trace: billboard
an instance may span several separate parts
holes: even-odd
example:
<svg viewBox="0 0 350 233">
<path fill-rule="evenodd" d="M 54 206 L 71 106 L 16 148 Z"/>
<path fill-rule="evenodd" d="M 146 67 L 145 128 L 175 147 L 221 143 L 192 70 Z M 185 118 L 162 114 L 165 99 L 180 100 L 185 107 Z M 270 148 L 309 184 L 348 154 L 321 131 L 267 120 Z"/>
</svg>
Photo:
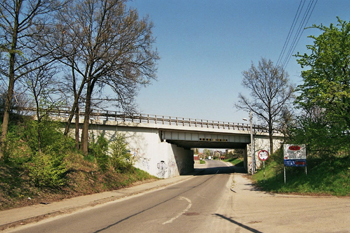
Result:
<svg viewBox="0 0 350 233">
<path fill-rule="evenodd" d="M 284 164 L 285 166 L 304 167 L 307 165 L 306 162 L 306 147 L 304 144 L 300 145 L 288 144 L 284 144 Z"/>
</svg>

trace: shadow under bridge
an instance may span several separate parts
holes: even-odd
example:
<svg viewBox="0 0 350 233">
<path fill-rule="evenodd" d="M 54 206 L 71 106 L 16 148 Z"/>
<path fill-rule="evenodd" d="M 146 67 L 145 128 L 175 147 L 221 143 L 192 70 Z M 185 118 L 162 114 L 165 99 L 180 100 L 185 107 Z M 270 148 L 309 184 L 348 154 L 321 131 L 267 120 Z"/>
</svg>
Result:
<svg viewBox="0 0 350 233">
<path fill-rule="evenodd" d="M 205 132 L 170 130 L 160 130 L 160 136 L 162 140 L 176 145 L 180 147 L 188 149 L 195 148 L 209 148 L 232 149 L 246 149 L 246 145 L 250 143 L 250 134 L 239 134 L 227 133 L 209 132 Z"/>
</svg>

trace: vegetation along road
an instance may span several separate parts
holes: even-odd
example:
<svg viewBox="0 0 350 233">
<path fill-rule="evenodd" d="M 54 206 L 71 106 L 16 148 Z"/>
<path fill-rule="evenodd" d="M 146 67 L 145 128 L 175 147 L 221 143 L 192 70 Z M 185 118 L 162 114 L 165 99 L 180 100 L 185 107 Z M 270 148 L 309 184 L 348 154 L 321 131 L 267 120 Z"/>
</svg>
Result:
<svg viewBox="0 0 350 233">
<path fill-rule="evenodd" d="M 165 188 L 121 200 L 66 216 L 56 218 L 20 228 L 15 232 L 350 232 L 350 198 L 319 197 L 273 194 L 257 191 L 245 174 L 232 173 L 235 169 L 220 161 L 207 161 L 207 168 L 191 179 Z"/>
</svg>

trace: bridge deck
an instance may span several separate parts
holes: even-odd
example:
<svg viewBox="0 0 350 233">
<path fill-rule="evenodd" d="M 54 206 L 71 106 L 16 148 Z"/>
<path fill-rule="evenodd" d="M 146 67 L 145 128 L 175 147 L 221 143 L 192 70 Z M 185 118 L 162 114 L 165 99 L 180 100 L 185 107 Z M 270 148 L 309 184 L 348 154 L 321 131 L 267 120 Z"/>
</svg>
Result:
<svg viewBox="0 0 350 233">
<path fill-rule="evenodd" d="M 167 126 L 192 127 L 198 128 L 215 129 L 237 130 L 240 131 L 250 131 L 250 125 L 243 123 L 234 123 L 230 122 L 209 120 L 197 119 L 181 117 L 163 116 L 158 115 L 135 113 L 123 113 L 115 111 L 101 111 L 93 110 L 90 114 L 91 123 L 111 121 L 118 122 L 132 123 L 141 124 L 145 123 L 147 124 L 151 124 Z M 64 118 L 68 119 L 70 111 L 66 109 L 53 109 L 49 111 L 51 116 L 56 117 Z M 255 133 L 266 133 L 268 132 L 266 128 L 259 125 L 253 125 L 253 129 Z M 22 114 L 30 115 L 34 115 L 36 109 L 30 108 L 21 108 Z M 85 113 L 80 111 L 79 115 L 83 117 Z"/>
</svg>

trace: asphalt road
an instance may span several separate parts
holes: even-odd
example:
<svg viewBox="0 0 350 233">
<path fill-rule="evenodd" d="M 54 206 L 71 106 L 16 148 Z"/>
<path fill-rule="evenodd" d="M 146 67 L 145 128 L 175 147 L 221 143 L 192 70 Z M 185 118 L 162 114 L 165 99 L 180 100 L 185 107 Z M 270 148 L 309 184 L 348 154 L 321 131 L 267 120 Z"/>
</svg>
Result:
<svg viewBox="0 0 350 233">
<path fill-rule="evenodd" d="M 208 168 L 198 175 L 186 181 L 144 194 L 123 199 L 68 215 L 45 220 L 39 223 L 25 226 L 12 232 L 106 232 L 173 232 L 180 233 L 184 232 L 199 233 L 232 232 L 236 233 L 251 232 L 325 232 L 350 233 L 350 198 L 301 196 L 293 195 L 277 195 L 258 191 L 245 176 L 245 174 L 233 173 L 233 168 L 220 161 L 207 161 Z"/>
<path fill-rule="evenodd" d="M 52 233 L 57 232 L 128 232 L 177 232 L 197 232 L 205 222 L 210 222 L 212 218 L 216 218 L 215 213 L 223 197 L 231 192 L 229 187 L 232 183 L 232 175 L 233 169 L 222 162 L 218 161 L 208 161 L 208 168 L 204 170 L 201 174 L 190 180 L 155 191 L 141 196 L 128 198 L 126 199 L 66 216 L 44 221 L 33 226 L 23 228 L 14 232 L 48 232 Z"/>
</svg>

